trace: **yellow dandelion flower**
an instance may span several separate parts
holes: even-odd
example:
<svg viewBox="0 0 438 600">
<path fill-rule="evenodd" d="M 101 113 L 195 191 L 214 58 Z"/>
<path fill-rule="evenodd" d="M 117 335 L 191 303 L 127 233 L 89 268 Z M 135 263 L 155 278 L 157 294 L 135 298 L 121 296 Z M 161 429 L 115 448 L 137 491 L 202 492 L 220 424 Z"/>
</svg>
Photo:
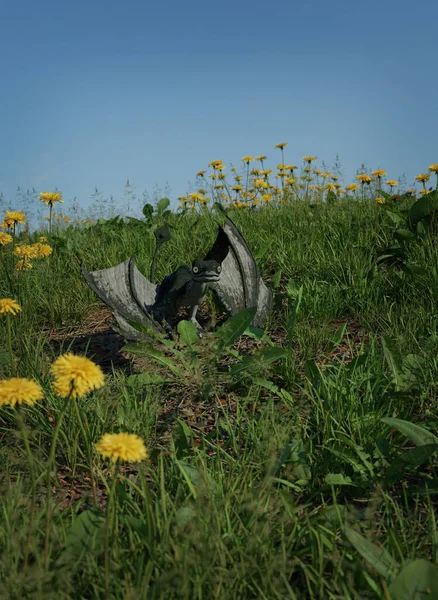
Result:
<svg viewBox="0 0 438 600">
<path fill-rule="evenodd" d="M 21 307 L 18 302 L 17 302 L 13 299 L 7 298 L 3 298 L 5 299 L 0 299 L 0 315 L 4 315 L 11 314 L 15 316 L 18 312 L 22 310 Z"/>
<path fill-rule="evenodd" d="M 436 164 L 433 164 L 428 167 L 429 171 L 433 172 L 438 174 L 438 163 L 434 163 Z"/>
<path fill-rule="evenodd" d="M 260 174 L 267 178 L 272 172 L 272 170 L 271 169 L 267 169 L 263 171 L 262 170 Z"/>
<path fill-rule="evenodd" d="M 420 173 L 419 175 L 415 176 L 415 179 L 419 182 L 427 182 L 430 178 L 430 173 Z"/>
<path fill-rule="evenodd" d="M 17 245 L 14 249 L 13 253 L 15 256 L 30 259 L 34 257 L 34 250 L 31 245 L 23 244 L 21 245 Z"/>
<path fill-rule="evenodd" d="M 385 202 L 383 198 L 381 197 L 377 197 L 376 199 L 376 203 L 383 204 Z"/>
<path fill-rule="evenodd" d="M 247 164 L 248 164 L 253 161 L 254 161 L 254 158 L 250 156 L 244 156 L 241 160 Z"/>
<path fill-rule="evenodd" d="M 243 187 L 240 185 L 236 185 L 232 187 L 232 190 L 238 192 L 243 190 Z"/>
<path fill-rule="evenodd" d="M 285 178 L 285 183 L 291 185 L 292 185 L 297 182 L 297 178 L 293 177 L 289 177 Z"/>
<path fill-rule="evenodd" d="M 409 195 L 414 195 L 416 194 L 416 190 L 411 188 L 411 189 L 406 190 L 406 194 Z"/>
<path fill-rule="evenodd" d="M 50 369 L 55 378 L 52 387 L 57 396 L 64 397 L 70 397 L 74 398 L 81 397 L 95 389 L 101 388 L 104 384 L 104 376 L 99 366 L 86 357 L 73 355 L 72 353 L 68 353 L 57 358 Z"/>
<path fill-rule="evenodd" d="M 256 175 L 260 175 L 261 171 L 259 170 L 261 169 L 255 168 L 251 170 L 250 174 L 254 176 Z"/>
<path fill-rule="evenodd" d="M 317 157 L 313 156 L 304 156 L 303 159 L 304 161 L 309 163 L 309 164 L 317 159 Z"/>
<path fill-rule="evenodd" d="M 315 175 L 320 176 L 318 175 L 322 175 L 322 171 L 318 169 L 314 169 L 314 171 L 313 171 Z"/>
<path fill-rule="evenodd" d="M 26 217 L 23 211 L 7 211 L 5 214 L 4 221 L 7 225 L 8 227 L 13 226 L 13 225 L 18 223 L 25 224 L 26 220 Z"/>
<path fill-rule="evenodd" d="M 286 169 L 287 167 L 288 166 L 282 163 L 281 163 L 277 165 L 277 169 L 280 170 Z"/>
<path fill-rule="evenodd" d="M 345 187 L 345 189 L 348 191 L 354 191 L 358 189 L 360 187 L 359 184 L 350 184 Z"/>
<path fill-rule="evenodd" d="M 263 202 L 268 203 L 272 201 L 272 195 L 268 193 L 264 194 L 263 194 L 260 199 Z"/>
<path fill-rule="evenodd" d="M 430 193 L 430 190 L 425 189 L 421 189 L 423 190 L 420 190 L 420 194 L 425 195 Z"/>
<path fill-rule="evenodd" d="M 262 162 L 267 159 L 267 156 L 265 155 L 261 155 L 256 157 L 256 160 Z"/>
<path fill-rule="evenodd" d="M 34 252 L 33 258 L 37 259 L 42 258 L 44 258 L 48 256 L 52 253 L 52 248 L 50 245 L 41 243 L 36 243 L 32 245 Z"/>
<path fill-rule="evenodd" d="M 387 175 L 387 173 L 386 171 L 381 169 L 378 169 L 373 172 L 372 173 L 373 176 L 379 178 L 379 179 L 382 177 Z"/>
<path fill-rule="evenodd" d="M 276 144 L 275 148 L 276 148 L 283 150 L 286 146 L 287 148 L 288 143 L 278 143 L 280 144 Z"/>
<path fill-rule="evenodd" d="M 385 183 L 391 187 L 394 187 L 398 185 L 398 182 L 395 180 L 389 180 Z"/>
<path fill-rule="evenodd" d="M 254 187 L 257 188 L 266 188 L 268 187 L 268 183 L 265 181 L 260 179 L 256 179 L 254 183 Z"/>
<path fill-rule="evenodd" d="M 204 200 L 204 196 L 203 195 L 196 192 L 194 193 L 190 193 L 189 196 L 192 201 L 197 202 L 197 201 L 200 202 Z"/>
<path fill-rule="evenodd" d="M 216 168 L 218 165 L 222 165 L 223 163 L 223 161 L 219 160 L 213 160 L 215 161 L 211 161 L 208 165 L 210 167 Z"/>
<path fill-rule="evenodd" d="M 39 239 L 40 244 L 41 243 L 45 243 L 47 242 L 47 238 L 43 236 L 42 235 Z"/>
<path fill-rule="evenodd" d="M 0 232 L 0 246 L 3 246 L 13 241 L 13 237 L 9 234 L 8 233 Z"/>
<path fill-rule="evenodd" d="M 185 196 L 182 196 L 178 197 L 178 200 L 182 203 L 184 204 L 188 202 L 188 198 Z"/>
<path fill-rule="evenodd" d="M 295 165 L 286 165 L 284 168 L 286 170 L 293 171 L 298 167 Z"/>
<path fill-rule="evenodd" d="M 32 269 L 33 267 L 30 261 L 26 258 L 23 258 L 18 261 L 16 266 L 16 270 L 21 271 Z"/>
<path fill-rule="evenodd" d="M 204 170 L 199 171 L 196 175 L 196 177 L 203 177 L 206 171 Z"/>
<path fill-rule="evenodd" d="M 63 201 L 62 195 L 61 193 L 56 191 L 57 192 L 41 192 L 39 196 L 39 199 L 47 205 L 52 205 L 56 202 L 62 203 Z"/>
<path fill-rule="evenodd" d="M 214 173 L 212 174 L 210 174 L 209 177 L 214 180 L 217 179 L 217 175 Z"/>
<path fill-rule="evenodd" d="M 44 397 L 43 391 L 40 385 L 32 379 L 24 378 L 12 378 L 0 381 L 0 406 L 9 406 L 13 407 L 17 404 L 21 405 L 21 404 L 25 403 L 31 406 Z"/>
<path fill-rule="evenodd" d="M 326 184 L 326 189 L 329 191 L 335 191 L 336 189 L 336 188 L 335 184 L 334 184 L 330 182 Z"/>
<path fill-rule="evenodd" d="M 215 170 L 221 171 L 225 169 L 226 168 L 225 165 L 221 164 L 219 166 L 218 164 L 215 168 L 217 169 Z"/>
<path fill-rule="evenodd" d="M 356 179 L 362 183 L 366 183 L 369 184 L 374 180 L 369 175 L 365 174 L 361 174 L 357 176 Z"/>
<path fill-rule="evenodd" d="M 109 458 L 115 462 L 140 462 L 149 456 L 148 452 L 142 439 L 138 436 L 134 434 L 124 433 L 112 434 L 106 433 L 96 445 L 97 451 L 105 458 Z"/>
</svg>

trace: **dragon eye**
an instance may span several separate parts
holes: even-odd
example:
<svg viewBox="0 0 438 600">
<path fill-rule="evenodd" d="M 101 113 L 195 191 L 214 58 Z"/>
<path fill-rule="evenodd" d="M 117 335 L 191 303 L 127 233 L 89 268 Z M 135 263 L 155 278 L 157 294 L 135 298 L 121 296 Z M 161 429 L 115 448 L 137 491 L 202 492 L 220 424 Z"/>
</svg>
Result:
<svg viewBox="0 0 438 600">
<path fill-rule="evenodd" d="M 199 268 L 196 266 L 194 266 L 192 270 L 195 274 L 199 272 Z"/>
<path fill-rule="evenodd" d="M 216 269 L 217 273 L 220 273 L 221 271 L 221 267 L 219 264 Z"/>
</svg>

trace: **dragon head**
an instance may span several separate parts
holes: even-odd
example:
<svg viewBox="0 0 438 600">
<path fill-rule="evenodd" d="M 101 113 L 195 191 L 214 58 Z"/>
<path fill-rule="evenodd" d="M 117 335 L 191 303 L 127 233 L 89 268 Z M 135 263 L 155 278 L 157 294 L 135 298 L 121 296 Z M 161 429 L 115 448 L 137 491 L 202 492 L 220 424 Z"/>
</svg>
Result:
<svg viewBox="0 0 438 600">
<path fill-rule="evenodd" d="M 192 264 L 192 277 L 194 281 L 207 283 L 210 282 L 215 282 L 219 281 L 220 277 L 221 269 L 221 265 L 218 261 L 214 260 L 194 260 Z"/>
</svg>

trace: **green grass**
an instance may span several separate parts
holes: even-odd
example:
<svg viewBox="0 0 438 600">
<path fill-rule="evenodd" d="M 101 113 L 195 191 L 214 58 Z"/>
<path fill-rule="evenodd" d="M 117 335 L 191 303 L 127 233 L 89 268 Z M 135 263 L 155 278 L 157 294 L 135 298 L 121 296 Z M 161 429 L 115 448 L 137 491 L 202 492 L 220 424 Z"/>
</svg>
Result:
<svg viewBox="0 0 438 600">
<path fill-rule="evenodd" d="M 375 264 L 379 249 L 396 245 L 393 223 L 381 206 L 345 199 L 311 207 L 305 202 L 230 213 L 256 256 L 262 273 L 267 280 L 281 271 L 273 312 L 265 329 L 275 343 L 289 349 L 287 355 L 259 372 L 233 378 L 210 374 L 211 394 L 203 397 L 198 386 L 184 385 L 148 359 L 136 366 L 173 381 L 147 385 L 114 367 L 106 376 L 106 386 L 78 402 L 83 429 L 72 406 L 67 406 L 55 451 L 56 467 L 47 485 L 47 464 L 55 427 L 65 403 L 50 391 L 49 365 L 57 355 L 47 333 L 65 324 L 78 325 L 102 306 L 80 276 L 81 261 L 89 271 L 114 265 L 136 252 L 137 267 L 147 276 L 154 247 L 153 233 L 144 226 L 129 223 L 110 229 L 69 229 L 50 240 L 54 254 L 27 272 L 12 271 L 9 247 L 0 248 L 4 269 L 0 269 L 0 298 L 16 298 L 23 311 L 12 320 L 14 364 L 7 364 L 6 327 L 0 323 L 3 376 L 34 377 L 46 390 L 46 400 L 22 410 L 34 461 L 30 467 L 13 409 L 0 408 L 1 471 L 0 564 L 1 598 L 122 598 L 247 599 L 302 598 L 342 599 L 391 598 L 389 587 L 398 570 L 416 558 L 438 563 L 438 536 L 434 508 L 438 492 L 437 453 L 426 432 L 438 435 L 437 374 L 437 303 L 438 252 L 435 235 L 430 233 L 406 247 L 409 264 L 424 267 L 424 272 L 412 276 L 399 268 Z M 206 214 L 167 215 L 173 239 L 160 250 L 156 273 L 158 280 L 184 262 L 201 257 L 215 239 L 217 216 Z M 112 467 L 99 457 L 93 446 L 105 432 L 133 432 L 143 437 L 152 455 L 147 463 L 122 467 L 108 516 L 108 487 L 112 486 Z M 395 418 L 422 426 L 422 442 L 395 422 L 383 422 L 384 418 Z M 295 300 L 302 286 L 302 297 L 293 330 L 288 329 Z M 244 354 L 265 343 L 249 340 L 245 346 L 234 346 Z M 343 322 L 349 323 L 342 338 L 336 334 Z M 96 498 L 92 498 L 91 472 L 96 484 Z M 111 538 L 107 547 L 104 539 L 110 525 Z M 366 554 L 366 541 L 373 543 L 371 554 Z M 32 488 L 31 471 L 37 480 Z"/>
</svg>

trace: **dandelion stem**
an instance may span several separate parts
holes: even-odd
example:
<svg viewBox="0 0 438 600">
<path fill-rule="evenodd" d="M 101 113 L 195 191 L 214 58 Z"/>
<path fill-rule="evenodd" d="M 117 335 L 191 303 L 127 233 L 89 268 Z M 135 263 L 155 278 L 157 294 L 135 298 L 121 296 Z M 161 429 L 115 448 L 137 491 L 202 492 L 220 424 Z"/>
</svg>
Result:
<svg viewBox="0 0 438 600">
<path fill-rule="evenodd" d="M 6 316 L 7 338 L 8 347 L 10 359 L 10 369 L 11 373 L 13 372 L 14 368 L 14 357 L 12 347 L 11 325 L 10 319 L 10 315 L 8 313 Z"/>
<path fill-rule="evenodd" d="M 45 532 L 45 568 L 48 570 L 49 556 L 50 519 L 51 517 L 51 475 L 53 470 L 55 478 L 56 476 L 56 463 L 55 459 L 56 445 L 63 419 L 69 404 L 70 397 L 68 397 L 65 402 L 63 408 L 60 413 L 55 427 L 48 460 L 47 469 L 46 489 L 47 497 L 46 527 Z"/>
<path fill-rule="evenodd" d="M 110 561 L 109 550 L 109 543 L 113 530 L 113 520 L 115 512 L 114 508 L 115 506 L 115 490 L 120 467 L 119 461 L 117 462 L 109 495 L 107 513 L 105 533 L 105 554 L 104 558 L 105 578 L 105 598 L 109 598 L 109 565 Z"/>
<path fill-rule="evenodd" d="M 26 568 L 28 564 L 28 560 L 30 549 L 30 544 L 33 526 L 33 522 L 35 506 L 36 488 L 35 483 L 34 462 L 25 425 L 20 406 L 17 404 L 16 411 L 16 418 L 22 437 L 28 461 L 31 486 L 31 502 L 29 528 L 27 541 L 24 558 L 24 567 Z"/>
<path fill-rule="evenodd" d="M 88 433 L 84 425 L 79 409 L 76 398 L 73 398 L 72 402 L 73 402 L 76 414 L 77 419 L 83 436 L 86 449 L 89 467 L 90 479 L 94 504 L 96 504 L 97 500 L 96 493 L 95 484 L 92 465 L 92 457 L 91 446 Z M 87 429 L 89 429 L 87 421 Z"/>
</svg>

